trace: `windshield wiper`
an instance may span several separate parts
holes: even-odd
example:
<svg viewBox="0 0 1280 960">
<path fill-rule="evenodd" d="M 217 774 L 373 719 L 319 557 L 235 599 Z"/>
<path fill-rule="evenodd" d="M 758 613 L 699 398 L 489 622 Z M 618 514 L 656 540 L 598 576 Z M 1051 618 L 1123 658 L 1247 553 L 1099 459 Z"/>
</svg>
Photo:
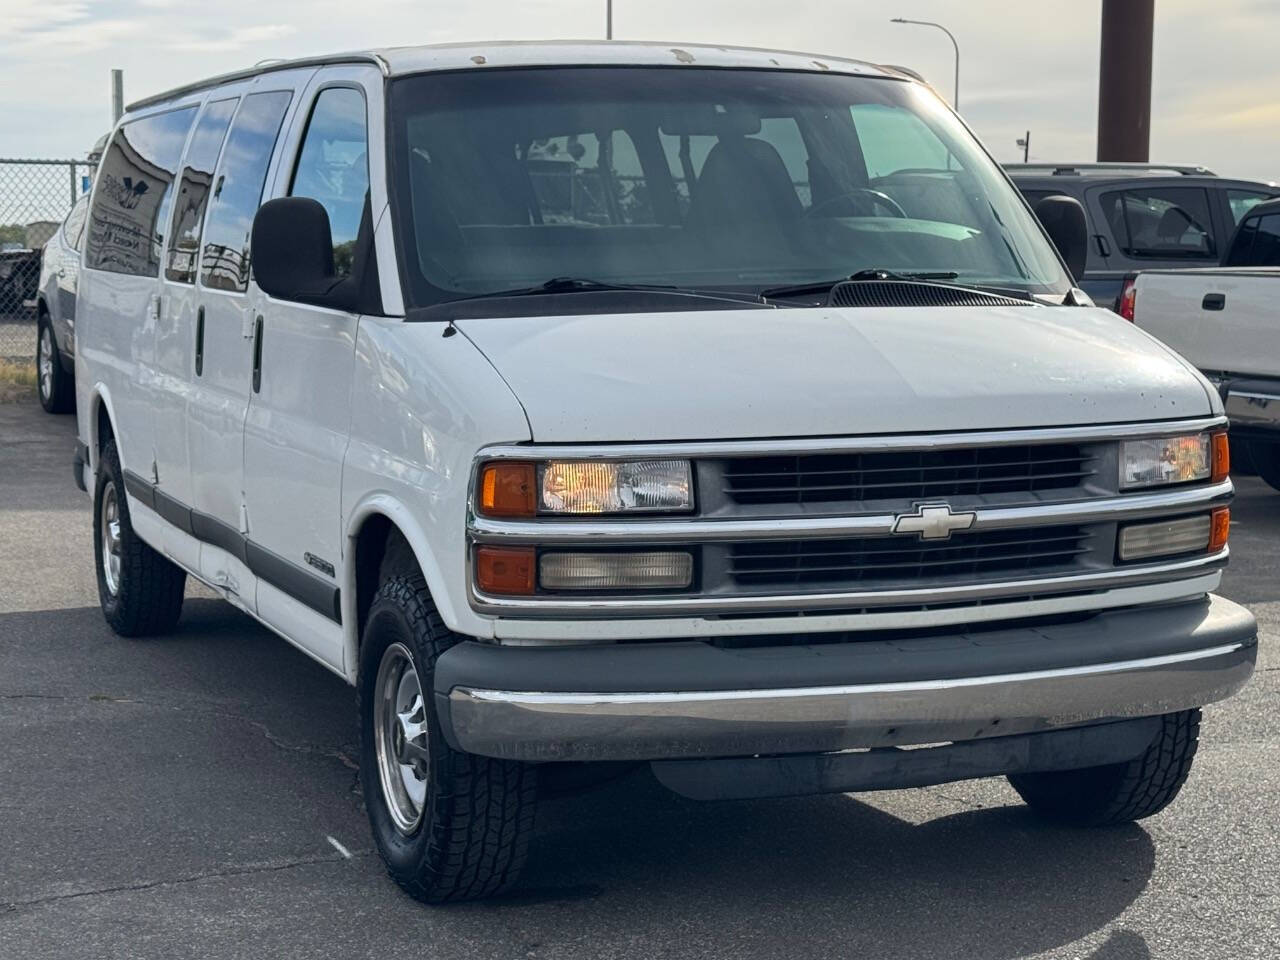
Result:
<svg viewBox="0 0 1280 960">
<path fill-rule="evenodd" d="M 911 281 L 952 281 L 958 279 L 959 273 L 952 271 L 918 272 L 898 272 L 885 269 L 872 268 L 860 270 L 848 276 L 825 281 L 820 281 L 803 284 L 766 288 L 759 293 L 761 297 L 767 299 L 809 295 L 829 292 L 835 286 L 844 282 L 862 282 L 884 280 Z"/>
</svg>

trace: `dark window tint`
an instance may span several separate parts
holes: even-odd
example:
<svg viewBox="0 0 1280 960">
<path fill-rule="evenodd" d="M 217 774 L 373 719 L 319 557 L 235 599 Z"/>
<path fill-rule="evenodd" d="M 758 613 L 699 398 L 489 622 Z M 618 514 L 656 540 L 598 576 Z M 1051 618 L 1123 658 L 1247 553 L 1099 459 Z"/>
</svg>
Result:
<svg viewBox="0 0 1280 960">
<path fill-rule="evenodd" d="M 249 247 L 252 221 L 260 203 L 268 167 L 282 120 L 291 98 L 291 93 L 281 91 L 255 94 L 246 97 L 233 122 L 212 189 L 212 200 L 204 230 L 200 279 L 205 287 L 241 292 L 246 289 L 250 274 Z"/>
<path fill-rule="evenodd" d="M 65 220 L 63 228 L 64 236 L 68 245 L 76 250 L 80 249 L 88 208 L 88 196 L 81 198 L 73 207 Z"/>
<path fill-rule="evenodd" d="M 1238 232 L 1227 265 L 1234 266 L 1280 267 L 1280 214 L 1270 214 L 1262 217 L 1254 217 L 1246 220 Z"/>
<path fill-rule="evenodd" d="M 163 230 L 168 223 L 176 170 L 196 110 L 195 106 L 128 122 L 117 131 L 99 167 L 87 234 L 85 265 L 91 268 L 140 276 L 158 276 Z"/>
<path fill-rule="evenodd" d="M 173 229 L 167 256 L 166 277 L 170 280 L 186 283 L 194 283 L 200 240 L 200 231 L 218 157 L 239 98 L 229 98 L 208 103 L 197 124 L 187 151 L 186 161 L 174 207 Z"/>
<path fill-rule="evenodd" d="M 1242 219 L 1253 207 L 1267 199 L 1271 198 L 1275 194 L 1248 190 L 1228 189 L 1227 194 L 1228 202 L 1234 225 L 1239 225 Z"/>
<path fill-rule="evenodd" d="M 329 88 L 320 93 L 312 110 L 291 187 L 291 195 L 316 199 L 325 209 L 329 218 L 334 254 L 335 273 L 339 276 L 348 276 L 351 271 L 354 247 L 369 187 L 365 101 L 361 93 L 353 88 Z"/>
<path fill-rule="evenodd" d="M 1118 246 L 1127 256 L 1169 259 L 1213 259 L 1216 255 L 1207 192 L 1199 188 L 1135 188 L 1103 194 L 1101 202 Z"/>
</svg>

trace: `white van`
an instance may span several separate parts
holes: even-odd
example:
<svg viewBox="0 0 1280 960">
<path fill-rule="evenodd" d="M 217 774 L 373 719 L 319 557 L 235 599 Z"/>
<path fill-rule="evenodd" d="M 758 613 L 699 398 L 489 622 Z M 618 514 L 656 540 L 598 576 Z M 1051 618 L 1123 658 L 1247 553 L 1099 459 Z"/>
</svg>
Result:
<svg viewBox="0 0 1280 960">
<path fill-rule="evenodd" d="M 375 840 L 395 880 L 429 902 L 490 895 L 515 881 L 533 827 L 538 781 L 558 783 L 641 762 L 672 790 L 706 799 L 880 789 L 1006 773 L 1031 807 L 1065 822 L 1110 823 L 1152 815 L 1176 795 L 1195 753 L 1201 706 L 1233 694 L 1253 671 L 1257 626 L 1247 610 L 1213 595 L 1227 557 L 1229 482 L 1223 405 L 1197 371 L 1129 323 L 1087 304 L 1044 230 L 1077 262 L 1085 239 L 1076 202 L 1052 197 L 1039 206 L 1045 228 L 960 121 L 923 85 L 889 68 L 807 55 L 695 46 L 543 43 L 409 48 L 275 64 L 189 86 L 133 105 L 114 132 L 96 179 L 83 252 L 77 352 L 78 482 L 93 494 L 100 601 L 110 626 L 125 636 L 172 630 L 191 574 L 358 688 L 362 784 Z"/>
</svg>

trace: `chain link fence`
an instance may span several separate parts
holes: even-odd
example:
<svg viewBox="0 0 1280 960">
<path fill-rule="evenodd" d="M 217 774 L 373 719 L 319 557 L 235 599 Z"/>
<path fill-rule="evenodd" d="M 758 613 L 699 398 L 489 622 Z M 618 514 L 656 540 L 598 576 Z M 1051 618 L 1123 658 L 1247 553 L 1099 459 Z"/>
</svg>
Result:
<svg viewBox="0 0 1280 960">
<path fill-rule="evenodd" d="M 53 236 L 77 199 L 88 191 L 93 165 L 85 160 L 0 159 L 0 362 L 23 363 L 34 359 L 36 341 L 35 324 L 41 248 Z"/>
</svg>

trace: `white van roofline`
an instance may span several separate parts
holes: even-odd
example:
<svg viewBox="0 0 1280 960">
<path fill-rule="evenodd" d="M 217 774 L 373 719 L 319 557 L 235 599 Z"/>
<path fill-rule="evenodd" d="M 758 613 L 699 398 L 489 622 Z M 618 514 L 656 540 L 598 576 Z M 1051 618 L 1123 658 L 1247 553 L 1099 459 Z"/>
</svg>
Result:
<svg viewBox="0 0 1280 960">
<path fill-rule="evenodd" d="M 314 57 L 266 61 L 252 67 L 183 85 L 129 104 L 128 113 L 226 83 L 282 70 L 339 64 L 369 64 L 377 67 L 385 77 L 436 71 L 500 67 L 621 65 L 676 66 L 682 65 L 832 72 L 908 80 L 905 74 L 894 68 L 838 57 L 773 49 L 655 42 L 558 40 L 550 41 L 510 41 L 483 43 L 473 42 L 409 46 L 340 53 Z"/>
</svg>

